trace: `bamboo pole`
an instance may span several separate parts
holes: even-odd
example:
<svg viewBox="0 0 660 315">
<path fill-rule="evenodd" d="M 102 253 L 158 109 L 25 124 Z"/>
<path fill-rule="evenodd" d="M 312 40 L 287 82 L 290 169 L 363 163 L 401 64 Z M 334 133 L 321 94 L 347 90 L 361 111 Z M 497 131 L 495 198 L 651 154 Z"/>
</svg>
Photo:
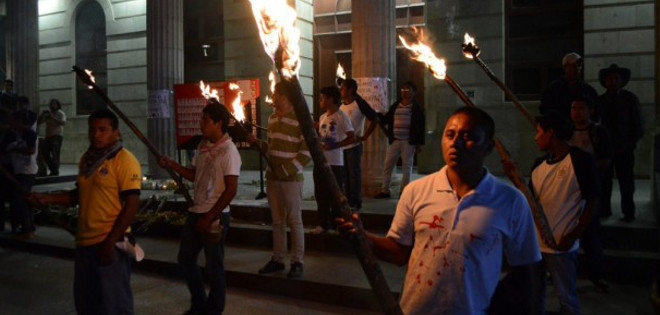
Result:
<svg viewBox="0 0 660 315">
<path fill-rule="evenodd" d="M 367 241 L 366 233 L 360 224 L 357 224 L 353 219 L 351 210 L 347 199 L 340 189 L 338 184 L 327 161 L 321 148 L 319 139 L 306 102 L 298 80 L 296 77 L 284 79 L 285 84 L 290 84 L 294 88 L 290 89 L 296 92 L 292 95 L 287 95 L 294 108 L 299 124 L 301 130 L 315 165 L 320 176 L 323 180 L 321 181 L 325 191 L 332 197 L 332 207 L 341 209 L 341 215 L 345 220 L 354 222 L 357 230 L 355 237 L 351 239 L 352 246 L 368 279 L 373 291 L 386 314 L 403 314 L 389 287 L 378 262 L 372 250 Z"/>
<path fill-rule="evenodd" d="M 150 152 L 159 160 L 162 156 L 158 150 L 137 127 L 114 103 L 100 87 L 93 82 L 89 75 L 82 69 L 76 66 L 73 66 L 73 72 L 87 85 L 102 98 L 106 105 L 112 109 L 147 147 Z M 185 199 L 189 206 L 193 205 L 193 201 L 187 188 L 180 177 L 169 167 L 164 167 L 170 176 L 177 184 Z"/>
<path fill-rule="evenodd" d="M 463 44 L 462 49 L 464 54 L 467 58 L 475 61 L 486 74 L 505 94 L 507 98 L 511 100 L 518 109 L 523 115 L 530 123 L 535 129 L 535 122 L 533 118 L 526 108 L 509 88 L 501 81 L 483 61 L 479 56 L 481 49 L 476 45 L 471 43 L 467 45 Z"/>
</svg>

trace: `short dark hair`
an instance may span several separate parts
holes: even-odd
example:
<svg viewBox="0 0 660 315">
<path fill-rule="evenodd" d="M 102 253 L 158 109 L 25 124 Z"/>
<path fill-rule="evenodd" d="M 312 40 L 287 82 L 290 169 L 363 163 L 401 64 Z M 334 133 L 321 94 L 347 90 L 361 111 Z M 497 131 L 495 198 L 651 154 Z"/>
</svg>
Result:
<svg viewBox="0 0 660 315">
<path fill-rule="evenodd" d="M 112 112 L 111 110 L 107 109 L 98 109 L 91 113 L 89 117 L 88 118 L 88 125 L 92 120 L 99 119 L 107 119 L 111 122 L 110 123 L 113 130 L 117 130 L 118 128 L 118 123 L 119 123 L 117 115 Z"/>
<path fill-rule="evenodd" d="M 227 108 L 221 103 L 212 102 L 203 107 L 202 113 L 207 115 L 215 123 L 222 120 L 222 124 L 221 128 L 223 133 L 226 133 L 229 124 L 230 116 L 231 116 Z"/>
<path fill-rule="evenodd" d="M 406 87 L 410 88 L 413 92 L 416 92 L 417 90 L 417 88 L 415 84 L 413 83 L 415 82 L 410 81 L 406 81 L 402 86 L 402 87 Z"/>
<path fill-rule="evenodd" d="M 358 88 L 357 82 L 354 79 L 350 78 L 343 81 L 345 82 L 341 83 L 344 84 L 351 90 L 354 95 L 357 94 Z"/>
<path fill-rule="evenodd" d="M 289 81 L 284 80 L 277 83 L 276 84 L 274 88 L 274 91 L 284 96 L 290 101 L 292 101 L 292 99 L 297 92 L 296 89 L 297 88 L 294 84 L 289 82 Z"/>
<path fill-rule="evenodd" d="M 577 95 L 579 96 L 574 97 L 571 103 L 574 102 L 584 102 L 588 109 L 594 109 L 595 105 L 591 100 L 585 97 L 581 96 Z"/>
<path fill-rule="evenodd" d="M 320 90 L 320 94 L 333 99 L 333 104 L 338 105 L 340 104 L 341 100 L 341 94 L 339 89 L 335 86 L 326 86 Z"/>
<path fill-rule="evenodd" d="M 567 117 L 563 115 L 556 111 L 549 111 L 543 115 L 535 118 L 536 122 L 543 130 L 547 132 L 548 130 L 553 129 L 556 137 L 561 140 L 567 141 L 571 139 L 573 132 L 573 125 Z"/>
<path fill-rule="evenodd" d="M 487 140 L 493 140 L 495 132 L 495 124 L 493 119 L 488 113 L 481 109 L 474 107 L 463 106 L 454 111 L 448 118 L 447 120 L 452 117 L 458 114 L 464 114 L 470 117 L 475 123 L 478 126 L 484 131 Z"/>
<path fill-rule="evenodd" d="M 49 101 L 49 107 L 50 105 L 50 104 L 54 102 L 57 106 L 57 109 L 61 109 L 62 107 L 60 101 L 57 99 L 54 98 Z"/>
</svg>

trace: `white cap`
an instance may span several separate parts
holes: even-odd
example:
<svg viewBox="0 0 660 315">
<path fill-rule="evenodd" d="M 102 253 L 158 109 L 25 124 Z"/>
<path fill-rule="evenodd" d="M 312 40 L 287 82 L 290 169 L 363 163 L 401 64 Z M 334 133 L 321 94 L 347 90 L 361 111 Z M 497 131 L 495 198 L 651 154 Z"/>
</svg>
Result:
<svg viewBox="0 0 660 315">
<path fill-rule="evenodd" d="M 574 63 L 583 58 L 577 53 L 573 52 L 568 54 L 567 54 L 563 57 L 562 62 L 562 66 L 564 66 L 568 63 Z"/>
</svg>

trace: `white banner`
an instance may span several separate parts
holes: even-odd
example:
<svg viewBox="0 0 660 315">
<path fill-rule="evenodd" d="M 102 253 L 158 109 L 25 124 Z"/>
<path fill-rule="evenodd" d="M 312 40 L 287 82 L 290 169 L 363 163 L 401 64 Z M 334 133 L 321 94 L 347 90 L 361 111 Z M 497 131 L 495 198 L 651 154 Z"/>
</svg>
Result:
<svg viewBox="0 0 660 315">
<path fill-rule="evenodd" d="M 169 90 L 149 90 L 148 93 L 148 118 L 171 118 L 170 100 L 171 94 Z"/>
<path fill-rule="evenodd" d="M 360 78 L 354 78 L 358 85 L 358 94 L 367 101 L 376 112 L 383 113 L 387 112 L 389 107 L 388 88 L 388 78 L 372 77 L 364 77 Z"/>
</svg>

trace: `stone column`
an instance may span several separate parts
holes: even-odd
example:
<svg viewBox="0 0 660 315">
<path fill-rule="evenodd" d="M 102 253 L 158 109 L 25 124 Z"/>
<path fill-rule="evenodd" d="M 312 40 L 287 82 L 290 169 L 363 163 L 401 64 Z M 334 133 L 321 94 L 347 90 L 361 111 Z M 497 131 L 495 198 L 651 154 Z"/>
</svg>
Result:
<svg viewBox="0 0 660 315">
<path fill-rule="evenodd" d="M 161 154 L 174 157 L 176 146 L 174 127 L 174 116 L 172 90 L 174 84 L 183 83 L 184 67 L 183 14 L 183 0 L 147 0 L 147 68 L 148 108 L 147 124 L 149 140 L 157 147 Z M 153 155 L 149 154 L 149 173 L 158 178 L 164 178 L 168 177 L 167 173 L 159 167 Z"/>
<path fill-rule="evenodd" d="M 392 81 L 396 78 L 395 0 L 353 0 L 351 4 L 352 38 L 352 76 L 360 83 L 371 81 L 388 80 L 386 96 L 382 103 L 385 110 L 392 102 L 394 94 Z M 372 196 L 379 192 L 383 181 L 383 165 L 387 144 L 387 138 L 383 132 L 378 128 L 364 144 L 364 151 L 362 159 L 363 195 Z M 358 86 L 358 93 L 364 92 Z"/>
<path fill-rule="evenodd" d="M 6 35 L 7 48 L 6 52 L 7 64 L 7 78 L 14 81 L 14 91 L 19 95 L 24 95 L 28 97 L 30 101 L 31 109 L 38 112 L 39 104 L 39 86 L 38 33 L 38 11 L 37 0 L 7 0 L 6 4 L 7 14 L 7 21 L 8 31 Z"/>
</svg>

